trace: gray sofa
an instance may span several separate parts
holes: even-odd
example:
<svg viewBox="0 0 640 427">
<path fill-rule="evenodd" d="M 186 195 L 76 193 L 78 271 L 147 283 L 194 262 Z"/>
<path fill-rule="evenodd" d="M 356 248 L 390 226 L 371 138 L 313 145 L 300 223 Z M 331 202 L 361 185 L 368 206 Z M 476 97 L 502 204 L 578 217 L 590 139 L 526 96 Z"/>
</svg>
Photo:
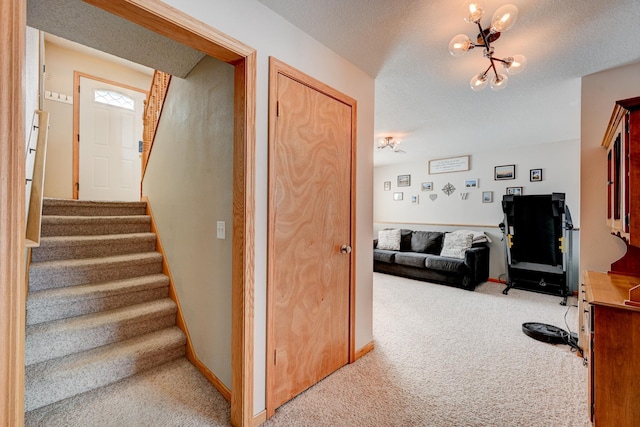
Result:
<svg viewBox="0 0 640 427">
<path fill-rule="evenodd" d="M 400 250 L 378 248 L 378 239 L 374 240 L 374 271 L 389 274 L 463 288 L 469 290 L 474 290 L 477 285 L 488 280 L 489 272 L 489 248 L 486 242 L 488 238 L 482 234 L 471 237 L 471 247 L 462 250 L 454 257 L 441 255 L 446 233 L 426 231 L 414 231 L 406 229 L 400 229 Z"/>
</svg>

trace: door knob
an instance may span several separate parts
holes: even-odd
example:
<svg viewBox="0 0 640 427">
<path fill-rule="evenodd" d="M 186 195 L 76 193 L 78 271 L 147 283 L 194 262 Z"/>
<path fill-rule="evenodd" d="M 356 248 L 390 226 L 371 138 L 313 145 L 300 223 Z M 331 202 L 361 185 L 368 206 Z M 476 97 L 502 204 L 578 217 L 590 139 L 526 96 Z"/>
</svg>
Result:
<svg viewBox="0 0 640 427">
<path fill-rule="evenodd" d="M 351 246 L 347 245 L 342 245 L 340 249 L 340 252 L 343 254 L 349 254 L 353 251 L 352 250 Z"/>
</svg>

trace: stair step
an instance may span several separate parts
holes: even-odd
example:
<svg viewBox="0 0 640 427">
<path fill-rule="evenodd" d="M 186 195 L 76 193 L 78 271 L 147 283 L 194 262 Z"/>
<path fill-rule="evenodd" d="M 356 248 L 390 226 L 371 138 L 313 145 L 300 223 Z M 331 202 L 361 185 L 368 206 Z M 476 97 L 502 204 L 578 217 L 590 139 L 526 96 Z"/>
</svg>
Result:
<svg viewBox="0 0 640 427">
<path fill-rule="evenodd" d="M 90 258 L 148 252 L 155 250 L 156 237 L 154 233 L 135 233 L 129 234 L 94 235 L 86 236 L 67 236 L 41 237 L 40 246 L 32 249 L 32 262 L 38 262 L 56 260 Z"/>
<path fill-rule="evenodd" d="M 48 261 L 32 263 L 29 268 L 29 291 L 38 291 L 46 289 L 56 288 L 117 280 L 160 273 L 162 269 L 162 255 L 157 252 L 141 253 L 99 258 L 89 258 L 77 260 Z"/>
<path fill-rule="evenodd" d="M 26 324 L 31 325 L 71 317 L 79 316 L 163 298 L 168 297 L 169 278 L 162 273 L 134 278 L 102 283 L 50 289 L 36 292 L 30 292 L 27 298 L 27 305 Z"/>
<path fill-rule="evenodd" d="M 44 215 L 41 222 L 42 226 L 41 236 L 45 237 L 54 236 L 102 235 L 136 233 L 145 233 L 150 231 L 151 220 L 149 215 L 114 216 L 50 216 Z"/>
<path fill-rule="evenodd" d="M 136 215 L 146 215 L 146 202 L 122 202 L 100 201 L 83 201 L 64 199 L 59 199 L 45 198 L 43 201 L 43 215 L 83 216 L 113 216 Z"/>
<path fill-rule="evenodd" d="M 25 410 L 30 411 L 87 391 L 104 386 L 178 358 L 185 354 L 186 337 L 176 326 L 163 330 L 139 336 L 123 341 L 84 352 L 28 366 L 25 371 Z"/>
<path fill-rule="evenodd" d="M 171 299 L 166 298 L 140 304 L 92 314 L 34 325 L 26 327 L 25 362 L 27 366 L 38 363 L 125 340 L 136 336 L 166 328 L 175 325 L 177 307 Z"/>
</svg>

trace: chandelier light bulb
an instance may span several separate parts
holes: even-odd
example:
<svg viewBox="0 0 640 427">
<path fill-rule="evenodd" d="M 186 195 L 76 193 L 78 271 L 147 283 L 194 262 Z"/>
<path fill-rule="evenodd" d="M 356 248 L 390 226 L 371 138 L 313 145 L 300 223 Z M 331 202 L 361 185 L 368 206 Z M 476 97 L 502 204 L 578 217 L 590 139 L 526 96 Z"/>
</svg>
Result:
<svg viewBox="0 0 640 427">
<path fill-rule="evenodd" d="M 526 57 L 523 55 L 513 55 L 515 56 L 504 59 L 510 64 L 504 64 L 505 72 L 510 75 L 514 75 L 519 73 L 523 71 L 526 67 Z"/>
<path fill-rule="evenodd" d="M 480 21 L 484 13 L 485 8 L 483 2 L 476 0 L 467 0 L 463 6 L 464 10 L 463 14 L 465 22 L 471 23 L 475 23 Z"/>
<path fill-rule="evenodd" d="M 470 84 L 471 89 L 477 92 L 482 90 L 487 86 L 488 82 L 488 77 L 485 73 L 480 73 L 476 75 L 471 79 Z"/>
<path fill-rule="evenodd" d="M 451 54 L 455 57 L 459 57 L 465 54 L 469 50 L 475 47 L 467 35 L 463 34 L 458 34 L 452 38 L 449 44 L 449 50 Z"/>
<path fill-rule="evenodd" d="M 491 83 L 490 85 L 492 90 L 496 91 L 500 91 L 506 87 L 508 83 L 508 79 L 506 75 L 502 74 L 497 74 L 491 79 Z"/>
<path fill-rule="evenodd" d="M 491 33 L 504 32 L 508 30 L 514 25 L 517 20 L 518 14 L 518 8 L 514 5 L 505 5 L 496 10 L 492 18 L 491 29 L 490 28 Z"/>
</svg>

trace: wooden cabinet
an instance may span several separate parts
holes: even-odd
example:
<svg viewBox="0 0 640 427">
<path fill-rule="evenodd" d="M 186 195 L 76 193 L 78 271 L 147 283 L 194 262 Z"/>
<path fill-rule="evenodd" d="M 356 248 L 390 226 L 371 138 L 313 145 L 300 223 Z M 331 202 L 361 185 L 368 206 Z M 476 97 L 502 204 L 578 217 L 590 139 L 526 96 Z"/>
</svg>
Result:
<svg viewBox="0 0 640 427">
<path fill-rule="evenodd" d="M 579 340 L 588 369 L 589 407 L 594 427 L 635 427 L 640 426 L 640 308 L 624 305 L 629 289 L 640 283 L 640 276 L 633 276 L 587 271 L 579 294 L 580 316 Z"/>
<path fill-rule="evenodd" d="M 640 247 L 640 97 L 615 102 L 616 103 L 601 146 L 607 148 L 607 159 L 608 163 L 607 174 L 608 183 L 607 221 L 612 233 L 624 239 L 627 244 Z"/>
</svg>

